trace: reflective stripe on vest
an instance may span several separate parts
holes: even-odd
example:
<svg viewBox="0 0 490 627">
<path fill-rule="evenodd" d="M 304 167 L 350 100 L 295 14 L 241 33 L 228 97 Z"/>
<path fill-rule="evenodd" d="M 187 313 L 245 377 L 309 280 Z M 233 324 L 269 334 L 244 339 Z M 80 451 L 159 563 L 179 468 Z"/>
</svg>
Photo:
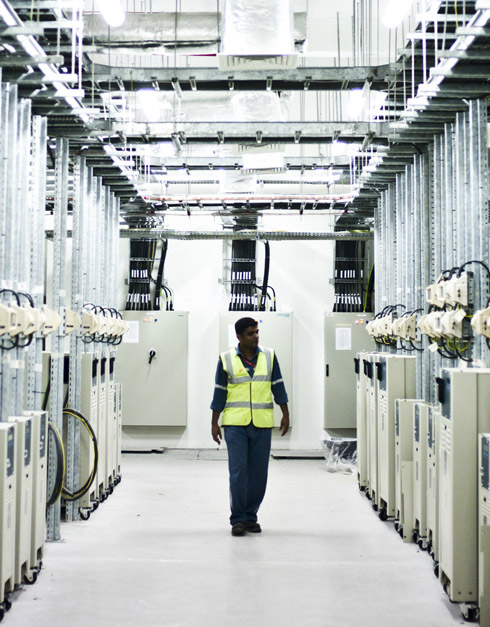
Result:
<svg viewBox="0 0 490 627">
<path fill-rule="evenodd" d="M 273 405 L 271 389 L 272 366 L 274 353 L 272 349 L 262 347 L 257 358 L 257 364 L 252 378 L 234 349 L 231 349 L 221 355 L 223 367 L 228 377 L 227 400 L 223 414 L 222 425 L 227 426 L 233 425 L 244 426 L 252 421 L 255 426 L 263 428 L 273 427 Z"/>
</svg>

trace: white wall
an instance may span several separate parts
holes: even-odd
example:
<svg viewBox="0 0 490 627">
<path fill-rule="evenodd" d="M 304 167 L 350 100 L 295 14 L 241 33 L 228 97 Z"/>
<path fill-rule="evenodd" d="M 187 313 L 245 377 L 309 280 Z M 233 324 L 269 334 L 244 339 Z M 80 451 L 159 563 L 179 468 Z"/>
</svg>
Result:
<svg viewBox="0 0 490 627">
<path fill-rule="evenodd" d="M 294 312 L 293 339 L 293 389 L 289 391 L 292 401 L 290 407 L 294 425 L 289 435 L 284 438 L 274 435 L 273 448 L 308 449 L 319 449 L 324 417 L 324 377 L 323 328 L 324 312 L 333 310 L 334 290 L 329 281 L 333 274 L 334 241 L 303 241 L 270 241 L 271 261 L 269 284 L 276 289 L 278 310 Z M 123 447 L 164 446 L 175 448 L 212 448 L 216 446 L 210 435 L 211 412 L 209 408 L 213 393 L 215 371 L 218 358 L 218 332 L 219 312 L 228 310 L 228 297 L 225 287 L 217 281 L 222 274 L 223 242 L 215 240 L 169 240 L 165 271 L 165 277 L 175 293 L 175 310 L 189 311 L 188 396 L 188 424 L 186 429 L 144 429 L 125 428 Z M 326 217 L 303 216 L 300 224 L 293 224 L 294 218 L 288 217 L 287 230 L 327 230 Z M 126 289 L 122 282 L 127 275 L 129 247 L 128 240 L 121 240 L 121 283 L 120 310 L 125 307 Z M 281 227 L 268 217 L 263 225 L 266 230 Z M 258 276 L 262 275 L 262 255 L 260 253 L 257 271 Z"/>
</svg>

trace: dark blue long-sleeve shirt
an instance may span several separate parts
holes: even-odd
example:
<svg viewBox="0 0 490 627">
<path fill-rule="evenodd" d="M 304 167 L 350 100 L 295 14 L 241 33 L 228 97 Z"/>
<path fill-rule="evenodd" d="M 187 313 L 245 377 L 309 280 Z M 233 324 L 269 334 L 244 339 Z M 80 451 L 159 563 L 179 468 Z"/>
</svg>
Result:
<svg viewBox="0 0 490 627">
<path fill-rule="evenodd" d="M 216 373 L 214 394 L 210 409 L 214 411 L 223 412 L 226 403 L 228 378 L 223 366 L 219 358 Z M 288 402 L 288 398 L 278 361 L 274 352 L 274 358 L 272 368 L 271 387 L 275 403 L 281 405 Z M 247 370 L 252 378 L 255 368 L 242 359 L 243 356 L 238 345 L 236 350 L 241 359 L 244 366 Z M 255 365 L 257 364 L 258 355 L 261 350 L 258 346 L 254 356 L 250 361 Z"/>
</svg>

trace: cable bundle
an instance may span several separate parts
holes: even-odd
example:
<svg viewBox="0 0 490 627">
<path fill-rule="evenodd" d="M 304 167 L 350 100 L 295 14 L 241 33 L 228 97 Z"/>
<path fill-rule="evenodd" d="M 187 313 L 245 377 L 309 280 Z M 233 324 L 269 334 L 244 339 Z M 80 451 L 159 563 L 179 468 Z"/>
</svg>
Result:
<svg viewBox="0 0 490 627">
<path fill-rule="evenodd" d="M 268 307 L 269 311 L 276 311 L 276 294 L 274 288 L 268 284 L 270 263 L 270 247 L 269 242 L 265 241 L 265 261 L 263 286 L 258 285 L 256 281 L 256 240 L 232 240 L 231 290 L 229 311 L 265 311 Z M 270 305 L 267 307 L 268 300 Z"/>
<path fill-rule="evenodd" d="M 367 277 L 365 270 L 366 258 L 366 242 L 337 241 L 336 245 L 334 274 L 335 290 L 335 299 L 334 312 L 351 312 L 372 311 L 371 303 L 373 287 L 373 268 Z"/>
</svg>

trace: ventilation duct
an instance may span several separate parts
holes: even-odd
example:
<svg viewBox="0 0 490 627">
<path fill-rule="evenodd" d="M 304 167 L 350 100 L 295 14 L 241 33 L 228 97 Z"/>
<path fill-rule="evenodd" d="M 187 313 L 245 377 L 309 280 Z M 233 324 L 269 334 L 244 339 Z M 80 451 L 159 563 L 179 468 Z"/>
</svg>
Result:
<svg viewBox="0 0 490 627">
<path fill-rule="evenodd" d="M 299 55 L 295 53 L 293 27 L 294 23 L 292 8 L 289 0 L 270 0 L 266 3 L 262 0 L 225 0 L 222 40 L 223 45 L 222 51 L 218 56 L 220 70 L 240 69 L 245 70 L 255 70 L 279 68 L 294 68 L 298 66 Z"/>
</svg>

